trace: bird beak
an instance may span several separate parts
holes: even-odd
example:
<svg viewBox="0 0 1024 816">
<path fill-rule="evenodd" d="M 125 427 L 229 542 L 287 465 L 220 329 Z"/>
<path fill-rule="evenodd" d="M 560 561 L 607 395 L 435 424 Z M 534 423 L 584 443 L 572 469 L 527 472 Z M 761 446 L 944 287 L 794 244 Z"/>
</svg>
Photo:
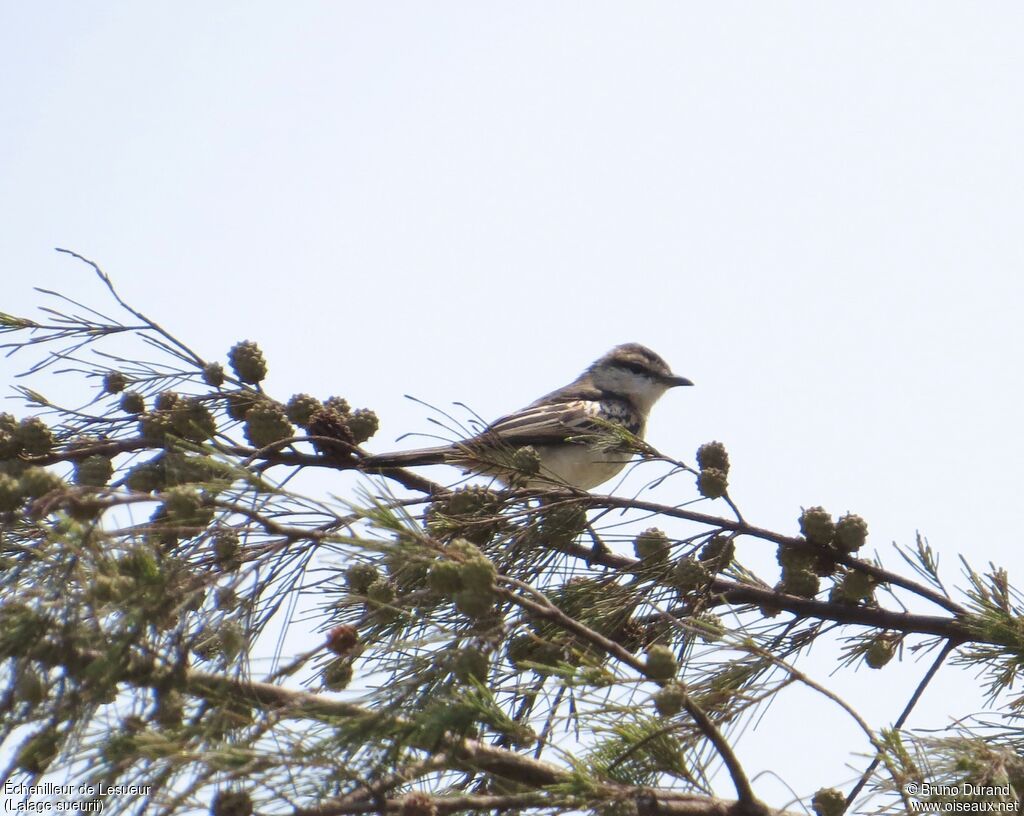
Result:
<svg viewBox="0 0 1024 816">
<path fill-rule="evenodd" d="M 683 386 L 694 386 L 693 382 L 687 378 L 674 375 L 669 375 L 664 380 L 664 381 L 668 387 Z"/>
</svg>

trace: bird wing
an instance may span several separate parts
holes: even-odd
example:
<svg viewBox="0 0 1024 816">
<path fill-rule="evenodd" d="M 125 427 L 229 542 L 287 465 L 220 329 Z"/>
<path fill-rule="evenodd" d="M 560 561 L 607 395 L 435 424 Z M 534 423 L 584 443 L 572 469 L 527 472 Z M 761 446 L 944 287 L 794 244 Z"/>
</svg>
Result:
<svg viewBox="0 0 1024 816">
<path fill-rule="evenodd" d="M 583 399 L 573 399 L 568 401 L 532 405 L 522 410 L 498 419 L 479 435 L 453 446 L 449 445 L 367 456 L 362 462 L 363 468 L 405 467 L 449 463 L 458 460 L 457 449 L 480 452 L 496 442 L 513 448 L 562 441 L 571 436 L 595 431 L 598 427 L 589 419 L 598 409 L 599 403 Z"/>
<path fill-rule="evenodd" d="M 599 407 L 599 403 L 589 400 L 575 399 L 562 402 L 534 404 L 522 410 L 496 420 L 477 439 L 484 440 L 496 437 L 506 444 L 516 447 L 560 441 L 567 437 L 597 430 L 599 426 L 591 420 Z"/>
</svg>

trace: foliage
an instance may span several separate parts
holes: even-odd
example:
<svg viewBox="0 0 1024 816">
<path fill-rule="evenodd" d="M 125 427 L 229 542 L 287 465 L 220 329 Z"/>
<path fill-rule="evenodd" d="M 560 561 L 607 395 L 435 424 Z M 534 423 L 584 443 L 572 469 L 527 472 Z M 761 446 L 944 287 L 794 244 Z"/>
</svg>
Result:
<svg viewBox="0 0 1024 816">
<path fill-rule="evenodd" d="M 4 778 L 37 785 L 53 779 L 106 787 L 104 813 L 339 814 L 391 810 L 412 813 L 506 810 L 760 814 L 767 811 L 732 748 L 742 731 L 781 689 L 798 684 L 827 697 L 859 722 L 871 751 L 859 782 L 845 791 L 819 790 L 813 807 L 835 813 L 867 789 L 877 810 L 908 808 L 908 783 L 1004 785 L 988 799 L 1017 802 L 1023 774 L 1016 721 L 1021 698 L 1008 695 L 1024 659 L 1022 604 L 1004 572 L 967 569 L 968 587 L 959 601 L 943 585 L 927 541 L 901 554 L 915 574 L 903 575 L 859 555 L 868 529 L 863 519 L 811 507 L 793 515 L 803 535 L 777 533 L 748 524 L 728 494 L 729 457 L 721 442 L 702 445 L 693 468 L 616 429 L 589 443 L 630 450 L 688 503 L 702 496 L 729 509 L 722 515 L 551 485 L 543 489 L 477 484 L 452 488 L 399 468 L 365 474 L 361 446 L 378 428 L 377 417 L 339 397 L 274 397 L 263 389 L 269 363 L 254 341 L 236 343 L 223 363 L 205 358 L 118 297 L 108 278 L 96 269 L 127 322 L 43 290 L 58 303 L 37 320 L 0 315 L 9 354 L 37 355 L 27 370 L 31 383 L 54 372 L 93 392 L 84 406 L 61 406 L 25 384 L 17 387 L 32 415 L 0 415 L 0 736 L 10 763 Z M 849 705 L 796 667 L 813 643 L 839 632 L 845 640 L 843 666 L 881 668 L 909 650 L 937 655 L 893 729 L 876 733 Z M 993 703 L 1004 705 L 1002 720 L 938 737 L 901 730 L 914 704 L 949 655 L 986 672 Z M 291 487 L 297 474 L 317 469 L 350 473 L 362 485 L 345 501 L 305 497 Z M 780 575 L 761 579 L 738 559 L 756 545 L 776 548 Z M 265 672 L 256 658 L 270 643 L 277 667 Z M 311 634 L 305 651 L 291 647 L 296 629 Z"/>
</svg>

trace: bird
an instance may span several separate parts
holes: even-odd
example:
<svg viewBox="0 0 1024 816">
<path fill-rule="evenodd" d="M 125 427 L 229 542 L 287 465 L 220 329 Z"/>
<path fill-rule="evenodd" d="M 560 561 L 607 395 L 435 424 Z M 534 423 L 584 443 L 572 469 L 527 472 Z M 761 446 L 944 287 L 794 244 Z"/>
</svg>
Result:
<svg viewBox="0 0 1024 816">
<path fill-rule="evenodd" d="M 371 471 L 441 464 L 457 465 L 467 472 L 493 476 L 506 484 L 519 483 L 531 488 L 562 485 L 588 491 L 613 478 L 627 463 L 632 455 L 609 450 L 608 438 L 615 425 L 642 439 L 653 404 L 670 388 L 694 385 L 690 379 L 674 374 L 663 358 L 638 342 L 618 345 L 592 363 L 571 383 L 548 393 L 522 409 L 499 418 L 474 436 L 453 444 L 404 451 L 366 455 L 359 467 Z M 529 446 L 534 452 L 535 474 L 524 479 L 517 469 L 516 453 Z"/>
</svg>

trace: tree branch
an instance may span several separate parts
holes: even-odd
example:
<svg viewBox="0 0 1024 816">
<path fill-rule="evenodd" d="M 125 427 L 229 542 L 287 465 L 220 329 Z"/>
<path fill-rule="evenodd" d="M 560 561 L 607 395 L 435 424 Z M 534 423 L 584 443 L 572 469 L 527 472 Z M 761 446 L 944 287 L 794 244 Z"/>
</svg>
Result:
<svg viewBox="0 0 1024 816">
<path fill-rule="evenodd" d="M 604 636 L 567 615 L 550 601 L 544 594 L 525 583 L 514 579 L 503 577 L 505 581 L 537 599 L 532 601 L 507 589 L 498 590 L 504 597 L 536 616 L 553 621 L 567 631 L 602 649 L 605 653 L 628 665 L 642 675 L 646 676 L 646 666 L 637 657 L 618 643 Z M 745 805 L 754 805 L 757 801 L 744 771 L 727 740 L 707 714 L 684 692 L 684 707 L 694 720 L 700 730 L 720 755 L 734 783 L 739 801 Z"/>
<path fill-rule="evenodd" d="M 771 606 L 802 617 L 830 620 L 841 623 L 862 625 L 911 633 L 930 634 L 945 638 L 960 644 L 968 642 L 981 642 L 999 645 L 999 641 L 979 637 L 978 631 L 957 618 L 897 612 L 875 607 L 842 604 L 799 597 L 779 592 L 769 588 L 716 577 L 711 584 L 711 604 L 718 599 L 729 604 L 749 604 Z M 641 565 L 641 560 L 609 552 L 594 553 L 593 549 L 573 542 L 556 549 L 569 555 L 616 570 L 635 572 Z"/>
</svg>

